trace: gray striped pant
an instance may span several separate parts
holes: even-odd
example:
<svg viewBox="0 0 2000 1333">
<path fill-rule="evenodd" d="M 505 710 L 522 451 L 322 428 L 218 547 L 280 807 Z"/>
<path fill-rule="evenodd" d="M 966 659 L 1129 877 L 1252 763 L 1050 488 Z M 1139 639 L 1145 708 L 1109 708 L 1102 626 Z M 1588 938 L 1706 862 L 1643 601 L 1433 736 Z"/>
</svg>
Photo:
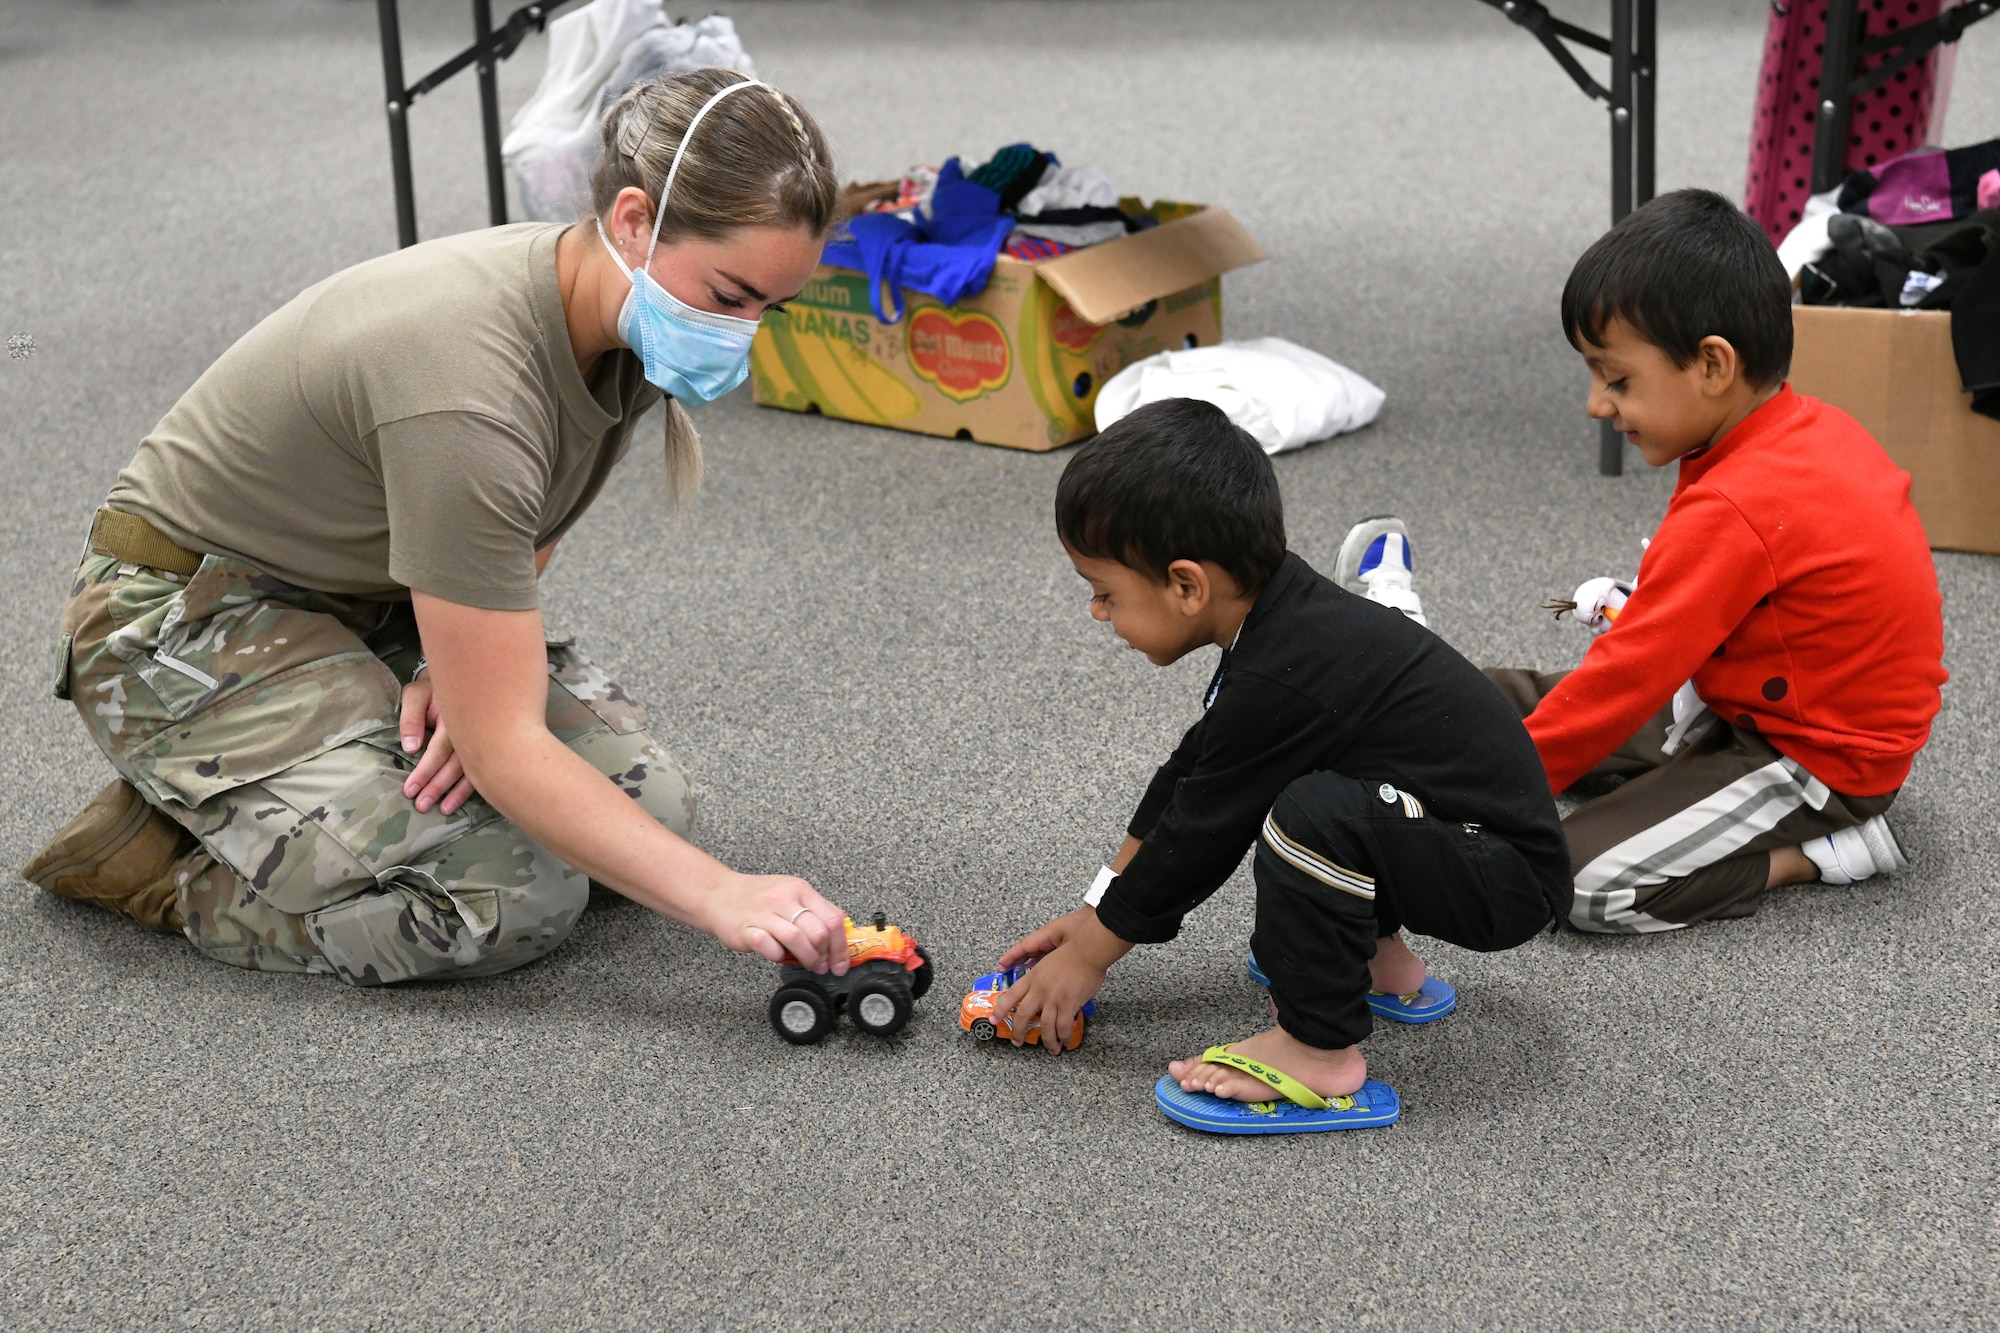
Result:
<svg viewBox="0 0 2000 1333">
<path fill-rule="evenodd" d="M 1575 879 L 1570 922 L 1582 931 L 1639 934 L 1677 929 L 1703 921 L 1754 915 L 1769 877 L 1770 852 L 1855 826 L 1889 809 L 1897 793 L 1862 798 L 1835 793 L 1757 734 L 1715 719 L 1709 729 L 1669 757 L 1660 748 L 1673 718 L 1665 709 L 1592 773 L 1628 779 L 1609 793 L 1589 801 L 1564 821 Z M 1486 672 L 1525 718 L 1566 674 L 1491 667 Z"/>
</svg>

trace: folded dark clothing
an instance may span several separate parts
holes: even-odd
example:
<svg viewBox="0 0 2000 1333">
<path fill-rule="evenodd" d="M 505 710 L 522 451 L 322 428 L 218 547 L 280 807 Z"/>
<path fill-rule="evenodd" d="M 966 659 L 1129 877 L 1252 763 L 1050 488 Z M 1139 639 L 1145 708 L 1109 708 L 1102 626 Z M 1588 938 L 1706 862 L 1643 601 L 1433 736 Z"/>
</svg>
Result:
<svg viewBox="0 0 2000 1333">
<path fill-rule="evenodd" d="M 1019 143 L 1001 149 L 988 161 L 971 172 L 966 178 L 999 194 L 1001 211 L 1011 210 L 1026 195 L 1037 186 L 1048 167 L 1056 161 L 1053 154 L 1040 151 L 1025 143 Z"/>
<path fill-rule="evenodd" d="M 1916 306 L 1921 309 L 1955 310 L 1960 294 L 2000 244 L 2000 210 L 1986 210 L 1956 224 L 1920 229 L 1935 234 L 1933 241 L 1917 250 L 1920 271 L 1937 275 L 1942 279 Z"/>
<path fill-rule="evenodd" d="M 2000 243 L 1990 244 L 1981 265 L 1966 275 L 1952 305 L 1952 337 L 1955 357 L 1964 389 L 1972 394 L 1971 410 L 2000 420 Z"/>
<path fill-rule="evenodd" d="M 1987 208 L 1960 219 L 1915 225 L 1893 225 L 1889 228 L 1910 250 L 1919 254 L 1931 250 L 1971 226 L 1983 226 L 2000 228 L 2000 208 Z"/>
<path fill-rule="evenodd" d="M 1068 227 L 1085 226 L 1109 222 L 1123 223 L 1128 231 L 1136 229 L 1127 215 L 1116 207 L 1085 207 L 1049 210 L 1031 215 L 1021 215 L 1041 224 Z"/>
<path fill-rule="evenodd" d="M 1833 248 L 1800 272 L 1800 297 L 1803 304 L 1880 308 L 1953 309 L 1961 289 L 2000 241 L 2000 209 L 1987 209 L 1955 222 L 1906 227 L 1886 226 L 1864 215 L 1840 214 L 1828 221 L 1828 238 Z M 1921 275 L 1935 280 L 1919 296 L 1913 280 Z"/>
</svg>

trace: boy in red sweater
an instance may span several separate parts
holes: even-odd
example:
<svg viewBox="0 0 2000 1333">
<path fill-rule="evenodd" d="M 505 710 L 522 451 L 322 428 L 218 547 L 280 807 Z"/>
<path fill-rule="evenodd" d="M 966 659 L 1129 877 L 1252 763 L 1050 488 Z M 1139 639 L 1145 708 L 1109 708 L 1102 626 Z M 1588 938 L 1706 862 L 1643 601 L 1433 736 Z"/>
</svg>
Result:
<svg viewBox="0 0 2000 1333">
<path fill-rule="evenodd" d="M 1590 932 L 1651 932 L 1752 913 L 1768 888 L 1813 880 L 1843 885 L 1907 865 L 1883 818 L 1928 736 L 1943 684 L 1941 600 L 1925 534 L 1909 500 L 1910 480 L 1850 416 L 1786 386 L 1793 336 L 1788 279 L 1761 230 L 1719 194 L 1687 189 L 1660 197 L 1628 216 L 1580 257 L 1561 296 L 1564 328 L 1591 371 L 1588 415 L 1613 423 L 1655 468 L 1679 462 L 1676 491 L 1624 601 L 1596 617 L 1603 630 L 1571 673 L 1487 672 L 1522 712 L 1555 792 L 1592 772 L 1630 779 L 1565 820 L 1575 878 L 1571 923 Z"/>
</svg>

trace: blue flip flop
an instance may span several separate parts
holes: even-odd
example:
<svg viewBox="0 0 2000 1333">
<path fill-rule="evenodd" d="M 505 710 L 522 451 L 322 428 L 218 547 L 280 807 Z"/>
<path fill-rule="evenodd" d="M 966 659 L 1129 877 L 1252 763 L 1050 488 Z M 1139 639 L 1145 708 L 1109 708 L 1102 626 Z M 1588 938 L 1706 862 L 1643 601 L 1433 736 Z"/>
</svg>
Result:
<svg viewBox="0 0 2000 1333">
<path fill-rule="evenodd" d="M 1452 1012 L 1456 1006 L 1456 990 L 1448 983 L 1434 977 L 1427 976 L 1418 991 L 1402 995 L 1391 995 L 1370 990 L 1366 1001 L 1372 1012 L 1381 1017 L 1408 1024 L 1422 1024 L 1437 1021 Z"/>
<path fill-rule="evenodd" d="M 1367 997 L 1368 1008 L 1377 1016 L 1408 1024 L 1421 1024 L 1436 1021 L 1454 1011 L 1456 1006 L 1456 991 L 1450 984 L 1428 975 L 1418 991 L 1403 995 L 1392 995 L 1371 990 Z M 1253 952 L 1247 956 L 1247 969 L 1251 980 L 1261 987 L 1269 988 L 1269 978 L 1259 965 Z"/>
<path fill-rule="evenodd" d="M 1172 1075 L 1162 1076 L 1155 1087 L 1156 1103 L 1165 1115 L 1183 1125 L 1206 1132 L 1231 1135 L 1306 1133 L 1386 1126 L 1395 1122 L 1400 1114 L 1400 1098 L 1390 1086 L 1369 1078 L 1354 1094 L 1329 1099 L 1321 1097 L 1282 1072 L 1215 1045 L 1204 1052 L 1203 1061 L 1238 1068 L 1268 1083 L 1281 1098 L 1262 1102 L 1242 1102 L 1184 1090 Z"/>
</svg>

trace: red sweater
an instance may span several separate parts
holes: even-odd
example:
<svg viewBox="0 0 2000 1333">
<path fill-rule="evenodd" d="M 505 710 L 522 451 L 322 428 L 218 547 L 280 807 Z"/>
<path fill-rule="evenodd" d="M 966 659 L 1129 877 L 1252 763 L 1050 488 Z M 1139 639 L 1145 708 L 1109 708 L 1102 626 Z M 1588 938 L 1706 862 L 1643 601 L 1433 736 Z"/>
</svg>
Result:
<svg viewBox="0 0 2000 1333">
<path fill-rule="evenodd" d="M 1753 730 L 1836 792 L 1857 797 L 1885 794 L 1901 786 L 1939 708 L 1943 681 L 1941 599 L 1926 537 L 1909 498 L 1910 479 L 1852 417 L 1786 386 L 1713 446 L 1682 458 L 1674 496 L 1638 571 L 1637 587 L 1614 623 L 1527 721 L 1553 789 L 1560 792 L 1599 763 L 1665 705 L 1685 680 L 1725 722 Z"/>
</svg>

